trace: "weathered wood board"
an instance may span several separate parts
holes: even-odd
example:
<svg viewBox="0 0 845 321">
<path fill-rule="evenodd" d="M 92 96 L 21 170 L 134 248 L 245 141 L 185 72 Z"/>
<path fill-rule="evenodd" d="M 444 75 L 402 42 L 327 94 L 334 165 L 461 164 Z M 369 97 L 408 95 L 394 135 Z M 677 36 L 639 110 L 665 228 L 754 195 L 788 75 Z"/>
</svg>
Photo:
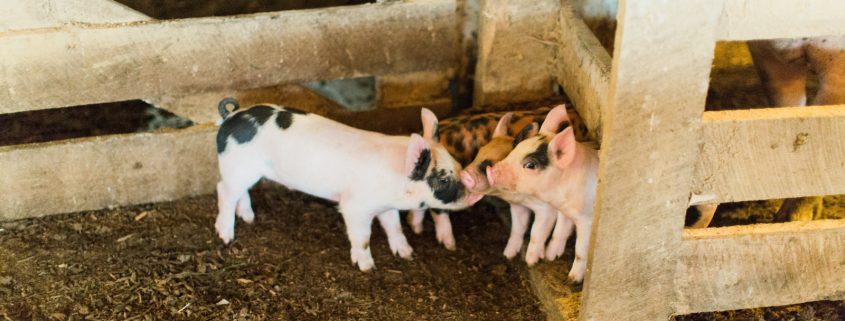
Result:
<svg viewBox="0 0 845 321">
<path fill-rule="evenodd" d="M 817 0 L 807 1 L 785 0 L 723 0 L 715 1 L 708 5 L 721 5 L 722 9 L 716 36 L 720 40 L 743 40 L 808 37 L 838 35 L 845 35 L 845 2 L 838 0 Z"/>
<path fill-rule="evenodd" d="M 678 297 L 675 304 L 677 314 L 728 310 L 792 304 L 820 300 L 841 300 L 845 298 L 845 221 L 837 220 L 815 221 L 685 230 L 675 284 Z"/>
<path fill-rule="evenodd" d="M 695 171 L 692 192 L 705 202 L 730 202 L 816 195 L 845 194 L 845 139 L 845 106 L 834 106 L 791 107 L 709 112 L 704 113 L 702 128 L 703 145 L 699 151 L 700 156 Z"/>
<path fill-rule="evenodd" d="M 573 103 L 580 116 L 590 130 L 588 137 L 600 143 L 602 130 L 602 113 L 607 103 L 611 65 L 611 58 L 609 54 L 583 21 L 576 13 L 568 0 L 561 1 L 559 42 L 556 54 L 556 62 L 555 77 Z"/>
<path fill-rule="evenodd" d="M 240 16 L 98 24 L 81 23 L 59 27 L 1 32 L 0 40 L 0 73 L 13 76 L 0 79 L 0 98 L 7 103 L 0 106 L 0 113 L 162 96 L 172 92 L 187 93 L 234 88 L 254 88 L 299 81 L 401 73 L 428 70 L 446 70 L 457 65 L 459 57 L 459 35 L 456 27 L 455 0 L 433 0 L 421 2 L 393 2 L 325 9 L 288 11 Z"/>
<path fill-rule="evenodd" d="M 7 220 L 61 213 L 104 208 L 111 206 L 163 201 L 194 195 L 213 193 L 218 179 L 215 143 L 216 125 L 194 126 L 187 129 L 153 133 L 112 135 L 35 144 L 0 147 L 0 220 Z"/>
</svg>

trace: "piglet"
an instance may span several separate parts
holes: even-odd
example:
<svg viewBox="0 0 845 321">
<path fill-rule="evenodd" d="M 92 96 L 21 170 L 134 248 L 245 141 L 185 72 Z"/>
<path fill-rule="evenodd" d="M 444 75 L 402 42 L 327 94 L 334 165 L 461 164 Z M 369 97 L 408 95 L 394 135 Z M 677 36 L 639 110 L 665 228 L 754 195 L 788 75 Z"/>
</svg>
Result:
<svg viewBox="0 0 845 321">
<path fill-rule="evenodd" d="M 458 116 L 445 119 L 439 122 L 431 136 L 438 140 L 461 165 L 467 165 L 476 155 L 481 147 L 490 141 L 497 126 L 501 126 L 497 120 L 506 113 L 498 112 Z M 448 211 L 442 209 L 432 208 L 432 218 L 434 223 L 436 240 L 449 250 L 456 250 L 456 243 L 452 232 L 451 219 Z M 505 132 L 516 132 L 528 124 L 535 121 L 542 121 L 551 108 L 542 107 L 534 110 L 520 111 L 508 113 L 509 120 L 501 130 Z M 415 234 L 420 234 L 423 230 L 424 210 L 413 210 L 408 216 L 408 222 Z M 430 135 L 425 130 L 422 135 Z M 502 159 L 507 153 L 501 155 Z"/>
<path fill-rule="evenodd" d="M 369 244 L 372 220 L 377 217 L 387 235 L 391 252 L 409 260 L 413 251 L 403 234 L 398 211 L 433 207 L 456 210 L 468 207 L 480 199 L 482 195 L 469 193 L 458 178 L 461 167 L 431 135 L 392 136 L 356 129 L 320 116 L 289 107 L 280 107 L 267 104 L 257 105 L 245 110 L 238 110 L 238 101 L 228 98 L 221 101 L 218 108 L 223 120 L 217 135 L 217 149 L 221 181 L 217 185 L 219 212 L 215 226 L 220 238 L 227 244 L 234 238 L 235 214 L 249 224 L 255 219 L 247 190 L 263 177 L 295 190 L 336 202 L 346 225 L 351 247 L 350 254 L 352 262 L 362 271 L 369 271 L 375 267 Z M 421 112 L 425 131 L 430 134 L 438 121 L 430 110 L 423 108 Z M 227 110 L 228 104 L 233 106 L 232 113 Z"/>
<path fill-rule="evenodd" d="M 523 237 L 528 227 L 531 211 L 535 213 L 535 219 L 531 229 L 530 241 L 526 251 L 525 260 L 529 266 L 533 265 L 543 258 L 547 260 L 553 260 L 563 254 L 566 242 L 573 229 L 572 221 L 568 219 L 553 206 L 533 195 L 495 188 L 488 183 L 487 174 L 487 169 L 506 157 L 519 142 L 525 139 L 536 135 L 539 127 L 537 123 L 528 124 L 517 134 L 515 138 L 508 135 L 507 126 L 511 123 L 512 113 L 507 113 L 499 121 L 490 142 L 482 147 L 474 161 L 464 168 L 460 175 L 464 185 L 474 193 L 481 193 L 501 198 L 510 204 L 511 220 L 511 233 L 503 253 L 509 260 L 516 256 L 523 244 Z M 549 248 L 544 249 L 546 241 L 552 231 L 552 225 L 554 230 Z"/>
<path fill-rule="evenodd" d="M 554 134 L 561 122 L 567 120 L 566 110 L 561 106 L 552 110 L 542 124 L 538 135 L 526 139 L 518 144 L 505 159 L 486 169 L 489 184 L 495 188 L 507 192 L 532 195 L 554 207 L 574 223 L 576 231 L 575 259 L 568 276 L 571 281 L 582 282 L 586 269 L 586 263 L 596 189 L 598 157 L 596 150 L 586 145 L 576 142 L 572 128 L 568 127 L 558 134 Z"/>
</svg>

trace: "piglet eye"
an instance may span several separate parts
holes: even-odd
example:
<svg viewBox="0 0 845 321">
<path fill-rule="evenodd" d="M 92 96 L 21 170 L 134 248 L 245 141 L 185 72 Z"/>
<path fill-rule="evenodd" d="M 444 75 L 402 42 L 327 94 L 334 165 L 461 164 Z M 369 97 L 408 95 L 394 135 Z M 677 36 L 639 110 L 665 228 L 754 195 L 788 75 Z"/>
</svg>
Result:
<svg viewBox="0 0 845 321">
<path fill-rule="evenodd" d="M 527 161 L 529 162 L 525 162 L 523 165 L 524 168 L 532 170 L 536 169 L 536 164 L 532 161 Z"/>
</svg>

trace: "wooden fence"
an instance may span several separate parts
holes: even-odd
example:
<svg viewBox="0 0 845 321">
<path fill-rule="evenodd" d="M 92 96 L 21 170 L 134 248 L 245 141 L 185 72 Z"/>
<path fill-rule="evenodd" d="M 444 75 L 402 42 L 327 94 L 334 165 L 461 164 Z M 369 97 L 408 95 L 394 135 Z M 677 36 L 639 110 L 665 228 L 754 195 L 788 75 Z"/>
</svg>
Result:
<svg viewBox="0 0 845 321">
<path fill-rule="evenodd" d="M 514 0 L 481 0 L 475 102 L 492 103 L 519 91 L 524 99 L 549 96 L 555 83 L 562 85 L 597 140 L 602 142 L 599 184 L 588 273 L 582 293 L 581 320 L 664 320 L 674 314 L 780 305 L 826 299 L 845 299 L 845 221 L 822 221 L 690 230 L 682 230 L 684 214 L 693 194 L 697 200 L 720 202 L 845 193 L 845 106 L 834 106 L 703 112 L 715 41 L 845 34 L 845 4 L 839 0 L 700 0 L 620 1 L 613 58 L 573 12 L 568 0 L 539 0 L 530 5 Z M 138 98 L 156 99 L 177 93 L 184 96 L 261 87 L 304 80 L 427 72 L 447 73 L 461 66 L 462 43 L 459 13 L 464 6 L 455 0 L 402 1 L 327 9 L 264 13 L 242 16 L 155 21 L 107 0 L 16 1 L 0 28 L 0 114 Z M 144 134 L 115 135 L 0 148 L 0 220 L 172 199 L 211 192 L 217 178 L 212 125 L 200 125 L 186 129 Z M 791 147 L 799 135 L 805 138 L 801 149 Z M 44 11 L 60 2 L 66 10 Z"/>
</svg>

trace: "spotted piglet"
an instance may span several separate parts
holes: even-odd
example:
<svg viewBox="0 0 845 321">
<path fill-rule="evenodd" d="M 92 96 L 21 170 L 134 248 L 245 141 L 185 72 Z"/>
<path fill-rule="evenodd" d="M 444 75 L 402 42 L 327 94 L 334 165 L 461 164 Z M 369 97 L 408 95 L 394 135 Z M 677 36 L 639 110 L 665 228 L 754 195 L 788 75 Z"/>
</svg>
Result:
<svg viewBox="0 0 845 321">
<path fill-rule="evenodd" d="M 293 108 L 270 105 L 257 105 L 245 110 L 238 110 L 238 102 L 228 97 L 219 103 L 218 109 L 223 120 L 217 135 L 217 148 L 221 180 L 217 186 L 219 213 L 214 227 L 225 244 L 233 240 L 236 214 L 249 224 L 255 219 L 247 190 L 263 177 L 299 191 L 336 202 L 346 225 L 351 247 L 351 259 L 363 272 L 375 268 L 369 245 L 372 220 L 377 217 L 387 235 L 391 252 L 409 260 L 413 251 L 403 234 L 398 211 L 433 207 L 458 210 L 469 206 L 482 198 L 465 190 L 458 177 L 461 167 L 431 135 L 392 136 L 356 129 L 314 114 L 307 113 Z M 429 109 L 422 109 L 423 126 L 429 134 L 438 122 Z M 226 109 L 229 105 L 234 106 L 231 113 Z"/>
<path fill-rule="evenodd" d="M 543 123 L 537 135 L 520 142 L 506 158 L 493 166 L 487 168 L 487 178 L 492 187 L 507 192 L 531 195 L 551 205 L 574 223 L 576 231 L 575 259 L 568 276 L 573 282 L 582 282 L 586 269 L 587 249 L 590 237 L 596 188 L 598 157 L 597 150 L 576 141 L 572 128 L 568 127 L 559 133 L 555 133 L 560 123 L 568 118 L 565 109 L 561 106 L 552 110 Z"/>
<path fill-rule="evenodd" d="M 529 266 L 534 265 L 542 258 L 553 260 L 563 254 L 566 242 L 573 229 L 573 223 L 553 206 L 533 195 L 494 188 L 489 184 L 486 175 L 487 169 L 505 158 L 520 141 L 536 135 L 540 126 L 536 123 L 528 124 L 514 138 L 508 134 L 507 126 L 511 121 L 512 114 L 508 113 L 501 118 L 495 130 L 491 141 L 480 149 L 474 161 L 463 169 L 461 173 L 462 181 L 466 187 L 475 193 L 481 193 L 501 198 L 510 204 L 511 220 L 511 233 L 503 253 L 508 259 L 514 258 L 522 246 L 525 233 L 528 227 L 531 212 L 535 213 L 535 219 L 531 229 L 530 240 L 526 251 L 525 260 Z M 545 245 L 554 225 L 554 232 L 548 248 L 544 249 Z M 563 126 L 569 126 L 567 121 Z"/>
<path fill-rule="evenodd" d="M 481 147 L 489 142 L 497 125 L 497 120 L 505 113 L 499 112 L 459 116 L 441 120 L 431 133 L 424 131 L 423 135 L 431 135 L 437 140 L 465 167 L 476 155 Z M 435 234 L 438 241 L 450 250 L 456 250 L 456 244 L 452 229 L 449 211 L 437 208 L 432 208 L 432 217 L 435 227 Z M 544 107 L 533 110 L 513 112 L 505 128 L 507 132 L 515 132 L 527 125 L 543 119 L 550 108 Z M 422 233 L 425 210 L 413 210 L 408 217 L 408 221 L 416 235 Z"/>
</svg>

